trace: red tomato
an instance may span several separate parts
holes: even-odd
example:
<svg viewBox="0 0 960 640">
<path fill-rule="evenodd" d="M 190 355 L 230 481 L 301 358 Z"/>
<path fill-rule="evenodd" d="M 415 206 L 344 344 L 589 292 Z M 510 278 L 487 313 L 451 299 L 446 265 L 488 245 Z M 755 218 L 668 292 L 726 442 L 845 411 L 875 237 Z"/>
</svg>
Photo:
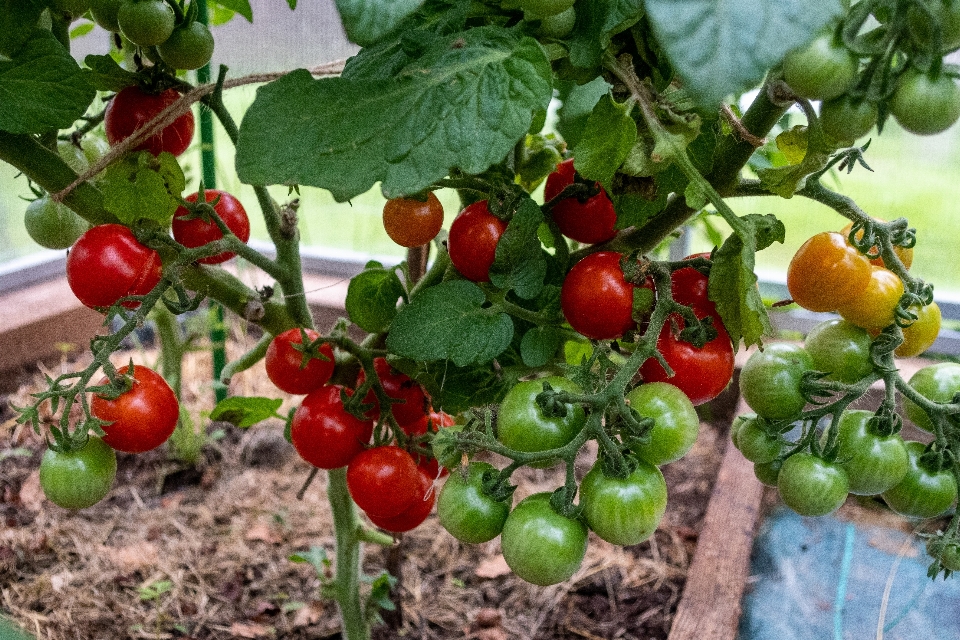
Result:
<svg viewBox="0 0 960 640">
<path fill-rule="evenodd" d="M 180 98 L 180 94 L 172 88 L 157 94 L 145 93 L 135 85 L 124 88 L 109 102 L 104 115 L 104 123 L 108 142 L 113 146 L 118 144 L 155 119 L 157 115 Z M 195 124 L 192 112 L 186 112 L 156 134 L 148 138 L 134 150 L 146 150 L 156 155 L 166 151 L 178 156 L 188 148 L 194 133 Z"/>
<path fill-rule="evenodd" d="M 400 533 L 412 530 L 424 522 L 429 515 L 436 500 L 436 492 L 433 486 L 433 477 L 428 475 L 421 471 L 419 475 L 420 482 L 416 498 L 410 506 L 398 515 L 390 517 L 382 517 L 366 514 L 373 524 L 384 530 L 395 533 Z"/>
<path fill-rule="evenodd" d="M 265 359 L 266 372 L 271 382 L 281 390 L 293 394 L 306 394 L 325 385 L 332 376 L 335 366 L 333 349 L 329 343 L 322 344 L 319 349 L 319 354 L 327 359 L 313 357 L 304 365 L 304 353 L 293 346 L 302 344 L 302 336 L 300 328 L 294 328 L 275 336 L 268 347 Z M 312 329 L 305 329 L 308 340 L 313 343 L 320 335 Z"/>
<path fill-rule="evenodd" d="M 316 390 L 307 395 L 295 412 L 291 425 L 291 440 L 300 457 L 318 468 L 333 469 L 345 466 L 357 455 L 363 451 L 373 432 L 373 422 L 359 420 L 344 409 L 340 396 L 343 386 L 329 385 Z"/>
<path fill-rule="evenodd" d="M 700 349 L 689 343 L 681 340 L 673 330 L 673 324 L 669 318 L 658 337 L 657 347 L 675 374 L 669 378 L 657 359 L 649 358 L 640 368 L 639 372 L 645 382 L 663 381 L 674 385 L 686 394 L 694 405 L 700 405 L 713 399 L 725 389 L 731 380 L 734 367 L 734 357 L 732 344 L 729 336 L 719 319 L 714 318 L 714 325 L 718 331 L 718 336 Z M 683 330 L 684 324 L 683 319 L 674 314 L 679 329 Z M 697 312 L 697 317 L 704 317 L 701 312 Z"/>
<path fill-rule="evenodd" d="M 671 289 L 674 300 L 680 304 L 691 306 L 699 318 L 705 315 L 711 315 L 716 320 L 720 319 L 715 304 L 708 296 L 708 277 L 692 267 L 685 267 L 672 272 L 671 277 Z M 710 252 L 689 255 L 684 259 L 703 258 L 710 259 Z"/>
<path fill-rule="evenodd" d="M 93 308 L 109 307 L 125 296 L 146 295 L 159 283 L 162 273 L 161 259 L 158 253 L 138 242 L 129 228 L 118 224 L 107 224 L 94 227 L 82 235 L 69 252 L 66 264 L 66 273 L 69 286 L 78 299 L 86 306 Z M 138 302 L 129 301 L 122 303 L 124 307 L 133 309 L 139 306 Z"/>
<path fill-rule="evenodd" d="M 212 220 L 207 221 L 200 218 L 187 219 L 189 212 L 185 207 L 179 207 L 175 213 L 172 225 L 173 236 L 178 242 L 188 248 L 199 247 L 222 238 L 223 235 L 216 223 Z M 213 209 L 234 235 L 244 242 L 248 242 L 250 235 L 250 226 L 249 219 L 242 204 L 234 196 L 220 190 L 209 189 L 205 191 L 205 202 L 211 202 L 219 196 L 219 200 Z M 219 264 L 232 258 L 235 254 L 231 252 L 223 252 L 209 257 L 200 259 L 199 263 L 210 264 Z M 186 202 L 195 202 L 198 194 L 192 193 L 185 197 Z"/>
<path fill-rule="evenodd" d="M 408 425 L 401 425 L 401 429 L 409 436 L 421 436 L 427 433 L 429 422 L 429 430 L 435 434 L 441 428 L 453 426 L 456 421 L 454 417 L 442 411 L 438 412 L 432 411 L 416 422 Z M 431 456 L 414 453 L 413 457 L 422 473 L 433 479 L 447 476 L 450 471 L 444 467 L 440 467 L 439 462 Z"/>
<path fill-rule="evenodd" d="M 583 202 L 577 198 L 567 198 L 554 204 L 551 214 L 562 234 L 576 241 L 589 244 L 601 243 L 611 239 L 615 234 L 616 214 L 612 202 L 599 182 L 595 186 L 601 191 Z M 574 183 L 575 172 L 573 159 L 569 159 L 557 165 L 557 169 L 547 177 L 544 192 L 545 201 L 550 201 L 562 192 L 564 188 Z"/>
<path fill-rule="evenodd" d="M 422 475 L 410 454 L 399 447 L 390 445 L 368 449 L 356 455 L 349 464 L 347 470 L 347 483 L 350 494 L 359 507 L 373 517 L 390 518 L 398 516 L 412 506 L 418 497 L 422 497 Z"/>
<path fill-rule="evenodd" d="M 588 255 L 573 266 L 565 278 L 561 292 L 561 307 L 567 321 L 576 331 L 589 338 L 597 340 L 607 340 L 619 338 L 636 325 L 633 319 L 633 299 L 635 286 L 625 280 L 620 264 L 621 254 L 614 252 L 599 252 Z M 652 283 L 647 282 L 643 287 L 652 288 Z"/>
<path fill-rule="evenodd" d="M 392 398 L 404 401 L 399 403 L 391 404 L 392 413 L 397 422 L 406 433 L 410 433 L 405 427 L 416 423 L 425 416 L 429 406 L 429 399 L 421 385 L 404 374 L 394 370 L 383 357 L 374 358 L 374 365 L 376 372 L 387 395 Z M 366 397 L 364 402 L 376 405 L 370 415 L 376 420 L 379 416 L 379 406 L 372 388 Z M 358 388 L 365 380 L 365 373 L 361 370 L 357 383 Z"/>
<path fill-rule="evenodd" d="M 179 416 L 179 404 L 173 391 L 161 375 L 150 369 L 136 364 L 132 373 L 134 380 L 132 389 L 111 400 L 95 394 L 90 405 L 92 415 L 111 424 L 103 427 L 105 434 L 103 441 L 115 450 L 131 453 L 140 453 L 156 448 L 168 439 L 175 429 Z M 119 374 L 126 374 L 129 366 L 119 369 Z M 108 385 L 108 378 L 104 377 L 99 384 Z"/>
<path fill-rule="evenodd" d="M 475 282 L 489 282 L 489 270 L 494 261 L 497 244 L 508 224 L 490 213 L 487 202 L 483 200 L 468 206 L 455 218 L 451 226 L 448 239 L 448 251 L 454 267 L 466 278 Z"/>
<path fill-rule="evenodd" d="M 444 214 L 442 205 L 433 192 L 428 192 L 426 201 L 420 201 L 414 198 L 400 198 L 388 200 L 384 205 L 382 218 L 384 227 L 389 237 L 398 245 L 409 248 L 421 246 L 429 242 L 438 234 L 442 227 Z"/>
</svg>

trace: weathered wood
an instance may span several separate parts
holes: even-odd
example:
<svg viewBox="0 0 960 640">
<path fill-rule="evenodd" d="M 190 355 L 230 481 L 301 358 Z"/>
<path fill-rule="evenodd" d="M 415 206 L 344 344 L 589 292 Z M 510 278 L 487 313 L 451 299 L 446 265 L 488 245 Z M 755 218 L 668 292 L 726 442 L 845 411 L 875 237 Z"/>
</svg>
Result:
<svg viewBox="0 0 960 640">
<path fill-rule="evenodd" d="M 745 459 L 735 447 L 728 445 L 708 507 L 683 594 L 675 615 L 668 640 L 733 640 L 737 634 L 742 596 L 749 573 L 749 560 L 764 486 L 755 477 L 751 463 Z M 741 400 L 738 413 L 749 411 Z"/>
</svg>

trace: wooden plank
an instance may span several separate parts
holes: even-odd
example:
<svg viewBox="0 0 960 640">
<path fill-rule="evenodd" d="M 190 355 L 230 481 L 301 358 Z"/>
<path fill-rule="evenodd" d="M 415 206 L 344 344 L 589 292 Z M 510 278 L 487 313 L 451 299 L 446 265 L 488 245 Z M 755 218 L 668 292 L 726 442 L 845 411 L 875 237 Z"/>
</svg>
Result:
<svg viewBox="0 0 960 640">
<path fill-rule="evenodd" d="M 749 572 L 749 560 L 764 486 L 754 476 L 752 465 L 732 446 L 727 446 L 715 486 L 707 510 L 703 526 L 684 590 L 667 640 L 733 640 L 737 635 L 742 597 Z M 737 413 L 749 411 L 742 400 Z"/>
</svg>

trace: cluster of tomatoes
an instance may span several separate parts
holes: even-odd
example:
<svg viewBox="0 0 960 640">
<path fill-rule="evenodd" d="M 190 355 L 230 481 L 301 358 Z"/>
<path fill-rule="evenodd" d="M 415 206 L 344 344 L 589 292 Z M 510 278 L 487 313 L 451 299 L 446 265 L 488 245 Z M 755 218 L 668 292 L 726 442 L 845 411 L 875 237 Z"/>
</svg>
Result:
<svg viewBox="0 0 960 640">
<path fill-rule="evenodd" d="M 814 454 L 783 437 L 792 425 L 783 423 L 795 419 L 807 405 L 800 384 L 805 373 L 812 371 L 828 373 L 828 379 L 850 384 L 873 371 L 870 355 L 871 338 L 867 331 L 839 318 L 819 325 L 811 331 L 803 345 L 776 342 L 753 354 L 744 366 L 739 380 L 744 400 L 757 414 L 739 417 L 730 430 L 733 443 L 753 465 L 757 477 L 767 485 L 777 487 L 784 502 L 801 515 L 816 516 L 831 513 L 843 503 L 848 493 L 859 495 L 881 495 L 892 510 L 907 517 L 928 518 L 943 514 L 957 498 L 957 483 L 934 447 L 911 441 L 904 442 L 898 433 L 885 433 L 871 411 L 845 410 L 830 429 L 835 429 L 836 450 L 826 451 L 827 429 L 822 436 L 821 450 Z M 922 396 L 936 402 L 949 402 L 960 389 L 960 365 L 945 363 L 920 369 L 908 383 Z M 921 408 L 908 400 L 906 404 L 907 415 L 921 430 L 934 431 L 930 419 Z"/>
<path fill-rule="evenodd" d="M 960 48 L 960 5 L 950 0 L 934 0 L 923 3 L 913 3 L 905 14 L 874 14 L 881 24 L 870 33 L 863 35 L 862 51 L 870 46 L 878 47 L 877 57 L 899 49 L 908 64 L 894 58 L 882 59 L 861 68 L 860 57 L 844 44 L 844 31 L 863 24 L 867 16 L 859 16 L 858 25 L 834 25 L 807 45 L 788 54 L 782 64 L 783 78 L 798 96 L 821 101 L 820 120 L 823 131 L 838 143 L 849 144 L 868 133 L 878 121 L 880 101 L 904 129 L 916 134 L 929 135 L 943 132 L 960 118 L 960 90 L 953 77 L 943 69 L 939 56 Z M 888 84 L 881 95 L 876 95 L 874 87 Z M 940 42 L 934 43 L 935 32 Z"/>
<path fill-rule="evenodd" d="M 836 312 L 851 324 L 863 328 L 875 335 L 884 328 L 896 322 L 905 324 L 904 320 L 897 317 L 897 311 L 904 293 L 904 285 L 901 279 L 885 266 L 875 247 L 871 247 L 865 256 L 850 242 L 851 224 L 840 232 L 824 232 L 814 235 L 803 244 L 792 259 L 787 272 L 787 286 L 793 301 L 805 309 L 820 312 Z M 941 318 L 939 307 L 933 302 L 926 305 L 913 305 L 909 312 L 917 318 L 903 328 L 903 343 L 894 351 L 897 356 L 908 357 L 920 354 L 931 346 L 939 333 Z M 907 269 L 912 264 L 913 248 L 894 246 L 897 257 Z"/>
<path fill-rule="evenodd" d="M 41 487 L 50 501 L 64 508 L 77 509 L 89 507 L 104 498 L 112 486 L 117 466 L 115 451 L 130 453 L 142 453 L 160 446 L 172 435 L 179 418 L 179 403 L 173 391 L 161 375 L 149 368 L 137 364 L 118 369 L 118 379 L 129 376 L 130 388 L 113 397 L 105 392 L 94 394 L 90 406 L 90 415 L 102 422 L 103 437 L 89 436 L 83 442 L 55 445 L 44 453 L 39 470 Z M 105 376 L 98 384 L 102 387 L 108 385 L 110 381 Z"/>
</svg>

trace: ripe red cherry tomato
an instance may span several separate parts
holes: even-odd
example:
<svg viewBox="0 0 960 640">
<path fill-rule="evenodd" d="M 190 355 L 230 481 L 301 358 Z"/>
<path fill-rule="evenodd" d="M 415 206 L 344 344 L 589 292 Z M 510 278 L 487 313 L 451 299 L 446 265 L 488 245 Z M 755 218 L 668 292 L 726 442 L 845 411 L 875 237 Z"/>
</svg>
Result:
<svg viewBox="0 0 960 640">
<path fill-rule="evenodd" d="M 118 224 L 107 224 L 94 227 L 82 235 L 69 252 L 66 264 L 66 273 L 69 286 L 78 299 L 86 306 L 92 308 L 110 307 L 123 297 L 135 295 L 146 295 L 159 283 L 162 273 L 161 259 L 158 253 L 138 242 L 129 228 Z M 139 302 L 129 301 L 122 303 L 124 307 L 133 309 L 139 306 Z"/>
<path fill-rule="evenodd" d="M 428 431 L 435 433 L 441 428 L 452 427 L 456 422 L 454 417 L 442 411 L 438 412 L 431 410 L 429 414 L 424 416 L 414 423 L 399 426 L 409 436 L 413 437 L 425 435 Z M 431 455 L 424 455 L 416 453 L 411 453 L 414 459 L 422 473 L 433 479 L 447 476 L 450 471 L 446 468 L 440 466 L 438 460 Z"/>
<path fill-rule="evenodd" d="M 418 497 L 422 498 L 423 494 L 421 490 L 422 475 L 412 457 L 407 451 L 391 445 L 371 448 L 361 452 L 349 463 L 347 471 L 347 483 L 350 494 L 359 507 L 373 517 L 388 518 L 398 516 L 412 506 Z"/>
<path fill-rule="evenodd" d="M 131 453 L 139 453 L 151 450 L 159 446 L 168 439 L 175 429 L 179 416 L 179 404 L 173 391 L 161 375 L 144 366 L 135 365 L 132 373 L 134 380 L 132 388 L 114 399 L 108 399 L 100 395 L 94 395 L 90 406 L 92 415 L 104 421 L 112 423 L 103 427 L 105 434 L 103 441 L 115 450 Z M 129 366 L 119 369 L 119 374 L 126 374 Z M 108 385 L 108 378 L 104 377 L 99 384 Z"/>
<path fill-rule="evenodd" d="M 611 239 L 615 235 L 616 213 L 609 197 L 600 184 L 595 183 L 600 192 L 582 202 L 577 198 L 567 198 L 553 205 L 551 214 L 562 234 L 576 241 L 589 244 L 601 243 Z M 551 200 L 561 193 L 564 188 L 574 183 L 575 171 L 572 158 L 560 163 L 555 171 L 547 177 L 544 193 L 545 200 Z"/>
<path fill-rule="evenodd" d="M 433 478 L 421 470 L 419 477 L 420 483 L 418 488 L 417 497 L 409 507 L 398 515 L 391 517 L 381 517 L 367 514 L 372 523 L 388 532 L 400 533 L 412 530 L 424 522 L 429 515 L 436 500 L 436 492 L 433 487 Z"/>
<path fill-rule="evenodd" d="M 587 256 L 574 265 L 565 278 L 561 292 L 561 307 L 567 321 L 576 331 L 589 338 L 597 340 L 607 340 L 619 338 L 636 325 L 633 319 L 633 299 L 635 286 L 625 280 L 620 264 L 621 254 L 614 252 L 598 252 Z M 652 284 L 645 284 L 644 287 L 652 288 Z"/>
<path fill-rule="evenodd" d="M 725 389 L 732 378 L 734 366 L 734 359 L 732 342 L 724 327 L 717 317 L 712 321 L 718 332 L 717 337 L 699 349 L 690 343 L 680 340 L 679 332 L 674 333 L 672 320 L 668 319 L 658 337 L 657 348 L 674 372 L 674 377 L 668 377 L 662 366 L 656 358 L 650 358 L 640 367 L 639 372 L 645 382 L 668 382 L 683 391 L 694 405 L 700 405 L 713 399 Z M 685 327 L 681 317 L 675 315 L 679 331 Z M 701 318 L 707 316 L 700 311 L 695 311 L 696 315 Z"/>
<path fill-rule="evenodd" d="M 180 98 L 180 94 L 171 88 L 156 95 L 143 92 L 140 88 L 134 85 L 121 90 L 108 104 L 103 118 L 108 141 L 113 146 L 118 144 L 151 121 L 163 110 Z M 146 150 L 157 156 L 165 150 L 176 156 L 182 154 L 188 147 L 193 137 L 195 125 L 193 112 L 187 112 L 179 117 L 159 132 L 146 140 L 134 150 Z"/>
<path fill-rule="evenodd" d="M 307 395 L 294 414 L 291 425 L 291 440 L 298 454 L 307 462 L 321 469 L 333 469 L 345 466 L 357 455 L 363 451 L 373 432 L 373 421 L 359 420 L 344 409 L 340 394 L 343 387 L 336 385 L 329 385 L 316 390 Z"/>
<path fill-rule="evenodd" d="M 429 192 L 425 201 L 420 201 L 413 198 L 400 198 L 388 200 L 385 204 L 383 210 L 383 225 L 389 237 L 400 246 L 410 248 L 420 246 L 429 242 L 438 234 L 442 227 L 444 214 L 442 205 L 433 192 Z"/>
<path fill-rule="evenodd" d="M 176 210 L 172 224 L 172 231 L 175 240 L 188 248 L 199 247 L 222 238 L 223 234 L 212 219 L 208 221 L 198 218 L 188 219 L 189 211 L 184 207 L 180 207 Z M 250 235 L 250 225 L 248 216 L 243 206 L 234 196 L 220 190 L 209 189 L 205 191 L 205 202 L 213 202 L 219 195 L 219 200 L 213 209 L 234 235 L 244 242 L 248 242 Z M 202 264 L 219 264 L 232 258 L 235 254 L 231 252 L 224 252 L 198 260 Z M 193 193 L 184 198 L 188 202 L 196 202 L 197 194 Z"/>
<path fill-rule="evenodd" d="M 303 361 L 304 353 L 293 346 L 302 344 L 301 328 L 293 328 L 274 337 L 269 346 L 265 358 L 265 366 L 268 377 L 280 390 L 293 394 L 305 394 L 320 388 L 328 382 L 333 373 L 335 365 L 333 351 L 330 343 L 325 343 L 320 346 L 319 351 L 323 358 L 312 358 L 304 365 Z M 305 329 L 308 340 L 313 343 L 320 335 L 312 329 Z"/>
<path fill-rule="evenodd" d="M 397 424 L 407 432 L 405 427 L 416 423 L 427 414 L 429 406 L 429 399 L 421 385 L 404 374 L 394 370 L 383 357 L 374 358 L 374 368 L 388 397 L 404 401 L 390 405 Z M 376 420 L 379 416 L 379 408 L 375 394 L 372 389 L 365 398 L 365 403 L 374 404 L 375 408 L 371 412 L 371 416 Z M 365 380 L 365 373 L 361 370 L 357 383 L 358 388 Z"/>
<path fill-rule="evenodd" d="M 685 267 L 672 272 L 671 277 L 671 289 L 674 300 L 680 304 L 691 306 L 699 318 L 709 314 L 716 320 L 720 320 L 715 304 L 708 296 L 708 277 L 692 267 Z M 710 258 L 710 252 L 688 255 L 685 260 L 696 258 Z"/>
<path fill-rule="evenodd" d="M 475 282 L 489 282 L 489 270 L 494 261 L 497 245 L 508 224 L 490 213 L 486 199 L 469 205 L 456 217 L 451 226 L 448 241 L 448 251 L 454 267 L 466 278 Z"/>
</svg>

